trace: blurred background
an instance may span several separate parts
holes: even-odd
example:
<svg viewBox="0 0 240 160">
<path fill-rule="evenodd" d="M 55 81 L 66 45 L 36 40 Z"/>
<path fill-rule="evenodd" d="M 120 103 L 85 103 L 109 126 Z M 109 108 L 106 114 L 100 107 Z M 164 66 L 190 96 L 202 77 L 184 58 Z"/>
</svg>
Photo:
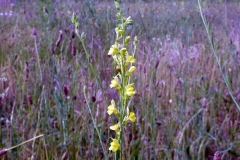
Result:
<svg viewBox="0 0 240 160">
<path fill-rule="evenodd" d="M 0 117 L 1 121 L 0 130 L 0 149 L 11 147 L 40 134 L 45 134 L 44 138 L 36 140 L 12 150 L 0 158 L 5 159 L 103 159 L 103 153 L 96 133 L 89 115 L 83 93 L 83 86 L 87 86 L 88 96 L 94 116 L 100 130 L 106 152 L 110 143 L 110 138 L 114 133 L 108 128 L 117 120 L 107 115 L 107 107 L 112 99 L 118 101 L 118 94 L 108 86 L 115 72 L 111 57 L 107 56 L 108 50 L 115 40 L 115 33 L 114 29 L 118 23 L 115 16 L 116 12 L 113 0 L 74 0 L 34 0 L 0 0 Z M 131 37 L 138 36 L 139 40 L 139 45 L 135 56 L 137 60 L 133 81 L 137 92 L 131 102 L 131 107 L 137 115 L 137 122 L 127 126 L 124 132 L 124 159 L 207 159 L 220 158 L 228 160 L 235 160 L 240 157 L 240 113 L 230 96 L 219 70 L 205 31 L 200 15 L 197 1 L 189 0 L 122 0 L 123 15 L 132 17 L 134 24 L 128 28 L 128 33 Z M 221 61 L 224 75 L 228 75 L 233 95 L 240 104 L 240 2 L 236 0 L 202 0 L 203 12 L 210 26 L 214 44 Z M 89 68 L 83 48 L 74 31 L 71 21 L 73 11 L 78 15 L 80 25 L 79 30 L 86 33 L 85 42 L 91 57 L 91 62 L 99 75 L 105 91 L 105 96 L 101 90 Z M 109 158 L 113 159 L 113 154 L 109 152 Z M 134 50 L 130 45 L 129 50 Z"/>
</svg>

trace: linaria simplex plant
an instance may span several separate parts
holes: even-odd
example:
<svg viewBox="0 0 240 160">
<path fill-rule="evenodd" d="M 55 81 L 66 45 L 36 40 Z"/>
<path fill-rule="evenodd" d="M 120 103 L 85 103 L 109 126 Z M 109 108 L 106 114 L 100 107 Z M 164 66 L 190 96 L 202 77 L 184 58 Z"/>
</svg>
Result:
<svg viewBox="0 0 240 160">
<path fill-rule="evenodd" d="M 128 103 L 130 99 L 136 92 L 134 88 L 133 83 L 130 83 L 130 78 L 132 74 L 137 68 L 131 64 L 136 62 L 134 56 L 138 43 L 137 37 L 134 38 L 133 47 L 133 51 L 132 55 L 129 54 L 128 49 L 129 44 L 131 39 L 130 36 L 126 36 L 126 31 L 127 27 L 133 24 L 133 20 L 129 17 L 127 18 L 122 15 L 122 10 L 120 7 L 120 0 L 115 0 L 115 5 L 118 12 L 116 16 L 118 21 L 120 22 L 115 29 L 116 35 L 116 39 L 114 45 L 112 45 L 108 53 L 113 58 L 118 74 L 114 76 L 109 87 L 114 88 L 118 91 L 120 99 L 120 105 L 118 108 L 114 100 L 111 100 L 111 105 L 109 105 L 107 113 L 110 115 L 114 114 L 118 117 L 118 122 L 114 125 L 109 128 L 115 131 L 116 135 L 114 139 L 113 137 L 109 149 L 110 151 L 115 152 L 115 159 L 122 159 L 122 143 L 124 126 L 130 122 L 136 122 L 136 117 L 134 112 L 130 112 L 129 107 L 130 103 Z M 79 26 L 78 18 L 74 12 L 72 18 L 72 22 L 75 27 L 75 31 L 81 42 L 85 51 L 90 68 L 99 84 L 104 94 L 104 91 L 100 80 L 97 75 L 95 70 L 90 62 L 90 58 L 87 50 L 84 43 L 85 35 L 83 32 L 80 36 L 78 28 Z M 99 131 L 92 115 L 91 110 L 88 103 L 87 103 L 89 111 L 91 115 L 92 120 L 96 129 L 103 149 L 104 149 L 102 143 Z M 86 101 L 88 102 L 86 98 L 86 86 L 84 89 L 84 93 Z M 105 159 L 107 156 L 104 150 Z"/>
<path fill-rule="evenodd" d="M 117 20 L 121 22 L 119 23 L 115 29 L 116 34 L 116 38 L 115 42 L 111 47 L 108 53 L 108 55 L 112 56 L 115 65 L 118 72 L 113 78 L 110 85 L 111 88 L 115 88 L 118 92 L 120 99 L 120 107 L 117 106 L 114 100 L 111 100 L 111 104 L 108 107 L 108 114 L 117 116 L 118 122 L 109 128 L 115 131 L 116 135 L 112 140 L 109 150 L 115 153 L 115 159 L 122 159 L 123 135 L 124 127 L 127 123 L 136 121 L 136 117 L 134 112 L 130 112 L 129 105 L 128 101 L 136 92 L 134 88 L 134 84 L 130 82 L 130 78 L 132 74 L 137 68 L 132 64 L 136 62 L 134 56 L 138 42 L 137 36 L 134 39 L 134 44 L 133 42 L 134 47 L 133 54 L 129 54 L 128 49 L 129 44 L 130 40 L 130 36 L 127 36 L 126 31 L 128 26 L 132 25 L 133 21 L 130 16 L 127 18 L 122 15 L 122 10 L 120 7 L 120 0 L 115 0 L 115 6 L 117 10 Z"/>
</svg>

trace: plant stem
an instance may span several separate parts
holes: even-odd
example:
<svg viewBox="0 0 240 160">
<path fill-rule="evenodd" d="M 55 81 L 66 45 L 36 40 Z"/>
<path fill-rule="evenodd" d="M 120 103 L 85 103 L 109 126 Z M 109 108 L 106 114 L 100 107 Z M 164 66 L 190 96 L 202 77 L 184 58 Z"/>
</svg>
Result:
<svg viewBox="0 0 240 160">
<path fill-rule="evenodd" d="M 40 73 L 39 72 L 40 76 L 40 81 L 42 81 L 42 74 L 40 62 L 39 54 L 37 46 L 37 39 L 35 34 L 34 36 L 34 43 L 35 51 L 37 59 L 38 66 Z"/>
<path fill-rule="evenodd" d="M 224 82 L 225 83 L 229 93 L 233 101 L 237 107 L 240 112 L 240 106 L 236 100 L 232 93 L 232 89 L 230 85 L 229 78 L 225 76 L 224 75 L 223 68 L 222 68 L 219 55 L 218 56 L 215 48 L 213 39 L 210 33 L 210 27 L 208 23 L 207 25 L 206 19 L 203 14 L 202 7 L 200 1 L 201 0 L 198 0 L 198 4 L 200 12 L 201 17 L 207 33 L 208 37 L 211 47 L 212 50 L 217 62 L 218 68 L 219 66 L 220 74 L 222 75 Z"/>
<path fill-rule="evenodd" d="M 105 91 L 102 84 L 100 79 L 97 74 L 91 62 L 90 61 L 90 57 L 87 49 L 86 48 L 84 41 L 84 38 L 83 40 L 80 36 L 79 38 L 80 40 L 84 49 L 84 51 L 86 55 L 88 62 L 89 65 L 91 70 L 94 75 L 94 76 L 98 83 L 101 89 L 104 96 L 103 95 L 105 102 L 108 102 L 106 100 Z"/>
<path fill-rule="evenodd" d="M 5 150 L 7 151 L 11 150 L 25 144 L 31 141 L 44 136 L 44 134 L 42 134 L 33 138 L 23 142 L 19 144 L 14 146 L 7 149 Z"/>
<path fill-rule="evenodd" d="M 106 160 L 108 159 L 107 156 L 107 155 L 104 148 L 101 138 L 100 133 L 96 124 L 95 120 L 94 120 L 92 112 L 90 107 L 89 102 L 87 99 L 86 93 L 87 91 L 86 86 L 84 86 L 84 97 L 86 101 L 88 109 L 90 113 L 92 121 L 93 121 L 94 127 L 96 129 L 100 142 L 103 152 L 104 156 Z"/>
</svg>

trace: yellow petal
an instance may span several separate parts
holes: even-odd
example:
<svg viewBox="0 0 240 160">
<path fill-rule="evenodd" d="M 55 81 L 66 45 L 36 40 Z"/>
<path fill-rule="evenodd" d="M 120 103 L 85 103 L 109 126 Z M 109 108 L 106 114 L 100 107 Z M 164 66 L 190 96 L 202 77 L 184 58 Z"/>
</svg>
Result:
<svg viewBox="0 0 240 160">
<path fill-rule="evenodd" d="M 108 111 L 106 112 L 110 115 L 115 112 L 117 112 L 114 110 L 116 110 L 115 106 L 116 108 L 115 101 L 113 100 L 111 100 L 111 105 L 108 106 Z"/>
<path fill-rule="evenodd" d="M 135 58 L 132 56 L 127 55 L 126 58 L 126 62 L 129 63 L 129 62 L 134 63 L 136 62 Z"/>
<path fill-rule="evenodd" d="M 118 77 L 116 75 L 111 82 L 111 83 L 110 87 L 113 88 L 117 88 L 119 86 Z"/>
<path fill-rule="evenodd" d="M 136 121 L 136 117 L 134 112 L 130 112 L 129 119 L 130 121 L 135 122 Z"/>
<path fill-rule="evenodd" d="M 112 139 L 113 141 L 109 144 L 111 145 L 109 149 L 110 150 L 114 152 L 115 152 L 119 149 L 120 145 L 117 139 Z"/>
<path fill-rule="evenodd" d="M 119 124 L 116 124 L 112 126 L 111 125 L 110 129 L 116 131 L 117 133 L 120 127 Z"/>
<path fill-rule="evenodd" d="M 117 115 L 118 113 L 119 115 L 119 111 L 116 109 L 116 105 L 114 100 L 111 100 L 111 105 L 108 106 L 108 111 L 106 112 L 110 115 L 113 113 Z"/>
<path fill-rule="evenodd" d="M 126 95 L 131 97 L 132 96 L 136 93 L 136 92 L 133 87 L 132 85 L 134 84 L 130 84 L 126 86 L 125 93 Z"/>
<path fill-rule="evenodd" d="M 114 45 L 112 45 L 108 53 L 108 55 L 114 55 L 118 53 L 119 52 L 118 48 Z"/>
<path fill-rule="evenodd" d="M 113 111 L 112 106 L 109 106 L 108 109 L 107 113 L 110 115 L 114 112 L 114 109 Z"/>
</svg>

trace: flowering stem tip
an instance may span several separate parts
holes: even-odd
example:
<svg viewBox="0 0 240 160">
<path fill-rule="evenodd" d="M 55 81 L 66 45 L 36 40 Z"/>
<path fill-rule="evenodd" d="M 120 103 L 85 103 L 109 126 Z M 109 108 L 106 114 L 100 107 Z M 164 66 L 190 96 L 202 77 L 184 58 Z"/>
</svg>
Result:
<svg viewBox="0 0 240 160">
<path fill-rule="evenodd" d="M 120 0 L 115 0 L 115 5 L 118 12 L 117 14 L 117 18 L 120 22 L 115 29 L 116 35 L 116 39 L 114 44 L 109 49 L 108 53 L 113 59 L 114 64 L 116 64 L 117 73 L 111 81 L 110 87 L 117 90 L 120 98 L 120 103 L 116 104 L 114 100 L 111 100 L 111 104 L 108 107 L 107 113 L 111 116 L 116 116 L 118 122 L 111 126 L 110 127 L 111 130 L 115 131 L 115 138 L 112 138 L 112 142 L 110 144 L 109 150 L 116 153 L 115 158 L 118 159 L 118 158 L 122 159 L 122 148 L 123 136 L 122 138 L 124 128 L 128 122 L 129 123 L 136 122 L 136 117 L 135 113 L 129 110 L 129 105 L 128 100 L 136 94 L 136 92 L 134 87 L 134 83 L 130 83 L 130 78 L 137 68 L 133 64 L 137 62 L 134 56 L 138 42 L 137 37 L 134 38 L 133 44 L 134 48 L 133 53 L 130 53 L 128 49 L 131 38 L 130 36 L 127 36 L 126 28 L 134 23 L 131 17 L 126 18 L 122 15 L 122 11 L 120 7 Z M 118 154 L 115 152 L 120 152 Z"/>
</svg>

